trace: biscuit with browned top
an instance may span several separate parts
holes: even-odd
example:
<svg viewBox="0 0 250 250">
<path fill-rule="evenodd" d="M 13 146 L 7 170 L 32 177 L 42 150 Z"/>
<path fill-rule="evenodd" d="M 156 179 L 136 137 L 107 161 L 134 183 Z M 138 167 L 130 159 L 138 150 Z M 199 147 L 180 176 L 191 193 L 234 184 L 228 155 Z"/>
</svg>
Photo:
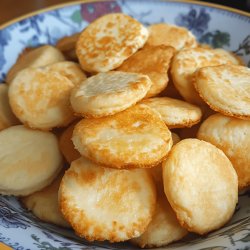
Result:
<svg viewBox="0 0 250 250">
<path fill-rule="evenodd" d="M 100 73 L 89 78 L 84 81 L 73 89 L 71 95 L 70 101 L 73 108 L 76 113 L 81 115 L 85 117 L 101 117 L 111 115 L 124 110 L 128 108 L 136 103 L 142 99 L 146 95 L 152 84 L 148 76 L 136 73 L 130 73 L 118 71 L 112 71 L 114 72 Z"/>
<path fill-rule="evenodd" d="M 102 241 L 107 240 L 111 242 L 115 242 L 124 241 L 138 236 L 143 233 L 151 220 L 155 209 L 156 197 L 155 187 L 151 176 L 144 169 L 122 170 L 113 169 L 109 168 L 105 168 L 90 161 L 82 157 L 72 163 L 70 168 L 66 172 L 62 180 L 59 191 L 59 202 L 61 210 L 66 220 L 71 224 L 77 235 L 90 241 L 97 240 Z"/>
<path fill-rule="evenodd" d="M 239 188 L 241 189 L 245 187 L 250 186 L 250 153 L 250 121 L 246 121 L 230 117 L 225 116 L 220 114 L 216 114 L 211 116 L 206 120 L 202 124 L 197 135 L 198 138 L 209 142 L 219 148 L 225 153 L 232 163 L 236 171 L 238 176 L 238 180 Z"/>
<path fill-rule="evenodd" d="M 243 119 L 250 120 L 250 69 L 246 67 L 237 65 L 222 65 L 215 67 L 206 67 L 202 68 L 195 73 L 194 85 L 199 94 L 206 103 L 214 110 L 227 115 Z"/>
<path fill-rule="evenodd" d="M 142 104 L 139 104 L 124 111 L 111 116 L 97 119 L 84 119 L 75 126 L 72 139 L 76 149 L 80 152 L 80 154 L 96 162 L 109 167 L 120 168 L 151 167 L 156 165 L 164 159 L 168 153 L 172 145 L 171 133 L 165 124 L 161 119 L 159 114 L 147 106 Z"/>
<path fill-rule="evenodd" d="M 237 175 L 230 161 L 222 151 L 210 143 L 196 139 L 185 139 L 176 144 L 172 149 L 163 165 L 163 180 L 165 193 L 171 206 L 175 212 L 178 220 L 183 227 L 190 231 L 200 234 L 205 234 L 219 228 L 229 221 L 233 214 L 238 200 L 238 180 Z"/>
<path fill-rule="evenodd" d="M 117 70 L 128 72 L 142 73 L 143 74 L 148 75 L 152 82 L 152 85 L 146 96 L 146 98 L 150 97 L 155 96 L 160 93 L 164 89 L 165 89 L 168 83 L 168 70 L 170 66 L 170 63 L 175 51 L 173 47 L 161 45 L 157 46 L 148 46 L 137 52 L 126 60 Z"/>
<path fill-rule="evenodd" d="M 77 42 L 76 51 L 79 61 L 83 69 L 89 72 L 106 72 L 118 67 L 129 57 L 144 45 L 148 37 L 148 30 L 143 25 L 133 18 L 122 13 L 114 13 L 105 15 L 97 19 L 83 30 Z"/>
</svg>

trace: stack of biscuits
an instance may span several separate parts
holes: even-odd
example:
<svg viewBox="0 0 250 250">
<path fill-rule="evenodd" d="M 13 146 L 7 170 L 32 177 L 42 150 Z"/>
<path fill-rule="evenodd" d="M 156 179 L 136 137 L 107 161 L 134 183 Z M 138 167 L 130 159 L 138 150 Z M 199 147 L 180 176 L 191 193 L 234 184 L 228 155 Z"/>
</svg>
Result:
<svg viewBox="0 0 250 250">
<path fill-rule="evenodd" d="M 7 74 L 6 83 L 0 85 L 0 194 L 19 196 L 23 205 L 41 220 L 73 229 L 77 235 L 90 241 L 94 240 L 116 242 L 128 241 L 142 248 L 160 247 L 183 238 L 190 232 L 202 235 L 222 227 L 233 215 L 238 199 L 238 190 L 250 186 L 249 150 L 250 146 L 250 71 L 236 55 L 222 49 L 213 49 L 198 43 L 192 33 L 184 28 L 165 23 L 155 24 L 147 27 L 131 17 L 121 13 L 115 13 L 100 17 L 79 33 L 61 39 L 56 46 L 46 45 L 33 49 L 28 48 L 19 57 Z"/>
</svg>

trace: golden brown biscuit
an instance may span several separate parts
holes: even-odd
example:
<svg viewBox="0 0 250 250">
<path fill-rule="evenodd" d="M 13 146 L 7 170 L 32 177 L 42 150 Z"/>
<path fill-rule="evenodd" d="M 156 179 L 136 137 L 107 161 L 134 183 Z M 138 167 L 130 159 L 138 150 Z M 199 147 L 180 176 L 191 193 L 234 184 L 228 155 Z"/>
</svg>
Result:
<svg viewBox="0 0 250 250">
<path fill-rule="evenodd" d="M 143 233 L 151 220 L 155 209 L 156 197 L 156 193 L 153 181 L 150 175 L 144 169 L 122 170 L 118 170 L 109 168 L 105 168 L 82 157 L 72 163 L 70 169 L 66 171 L 61 183 L 59 191 L 59 202 L 61 210 L 66 220 L 70 223 L 77 234 L 81 237 L 83 237 L 90 241 L 97 240 L 103 241 L 108 240 L 112 242 L 124 241 L 137 236 Z"/>
<path fill-rule="evenodd" d="M 93 22 L 81 33 L 76 45 L 76 52 L 82 68 L 89 72 L 106 72 L 118 67 L 129 57 L 144 45 L 148 37 L 148 30 L 140 23 L 131 17 L 121 13 L 114 13 L 105 15 L 97 19 Z"/>
<path fill-rule="evenodd" d="M 63 132 L 60 136 L 59 139 L 59 147 L 67 162 L 70 163 L 75 160 L 79 158 L 81 156 L 79 152 L 75 149 L 73 143 L 71 139 L 72 137 L 74 128 L 76 124 L 76 122 L 75 122 L 72 124 L 66 129 Z"/>
<path fill-rule="evenodd" d="M 80 65 L 76 63 L 68 61 L 62 61 L 64 62 L 59 62 L 48 66 L 46 67 L 49 71 L 54 72 L 56 72 L 68 78 L 74 85 L 78 85 L 79 84 L 87 78 L 85 74 L 81 69 Z"/>
<path fill-rule="evenodd" d="M 205 67 L 198 70 L 195 75 L 194 85 L 199 94 L 206 103 L 214 110 L 229 116 L 237 117 L 243 119 L 250 120 L 250 69 L 246 67 L 237 65 L 221 65 L 216 67 Z"/>
<path fill-rule="evenodd" d="M 195 48 L 187 49 L 179 51 L 174 57 L 172 61 L 171 72 L 172 77 L 174 84 L 176 88 L 180 93 L 186 101 L 196 104 L 200 105 L 204 105 L 204 101 L 200 97 L 192 84 L 193 80 L 193 73 L 198 69 L 202 67 L 211 66 L 216 66 L 222 64 L 239 64 L 239 62 L 231 53 L 221 49 L 215 49 Z"/>
<path fill-rule="evenodd" d="M 200 122 L 202 115 L 201 109 L 198 107 L 187 102 L 167 97 L 154 97 L 156 98 L 151 98 L 143 100 L 144 101 L 140 102 L 146 105 L 160 113 L 162 119 L 166 124 L 169 128 L 174 128 L 191 127 L 196 124 Z"/>
<path fill-rule="evenodd" d="M 59 50 L 52 46 L 48 45 L 44 45 L 36 49 L 31 50 L 18 59 L 16 63 L 12 66 L 7 75 L 6 79 L 7 83 L 11 83 L 11 82 L 17 74 L 20 71 L 26 68 L 30 67 L 35 68 L 44 66 L 65 60 L 64 56 L 63 55 Z"/>
<path fill-rule="evenodd" d="M 63 217 L 60 210 L 59 211 L 58 196 L 58 192 L 61 180 L 63 176 L 64 172 L 62 172 L 62 173 L 58 175 L 56 179 L 48 186 L 43 189 L 32 194 L 28 196 L 22 197 L 21 200 L 22 204 L 29 210 L 37 217 L 41 220 L 47 222 L 61 226 L 66 227 L 71 227 L 68 223 Z"/>
<path fill-rule="evenodd" d="M 147 106 L 142 104 L 139 104 L 115 115 L 98 119 L 84 119 L 75 126 L 72 139 L 76 149 L 80 152 L 80 154 L 96 162 L 109 167 L 120 168 L 151 167 L 156 165 L 164 159 L 172 146 L 172 142 L 171 133 L 160 117 L 159 114 Z"/>
<path fill-rule="evenodd" d="M 0 131 L 11 126 L 15 125 L 20 124 L 20 122 L 15 116 L 13 113 L 9 104 L 8 95 L 8 86 L 5 84 L 1 84 L 0 82 Z"/>
<path fill-rule="evenodd" d="M 117 70 L 121 71 L 130 72 L 141 73 L 147 75 L 152 80 L 152 85 L 145 98 L 155 96 L 160 93 L 164 89 L 165 89 L 168 83 L 168 70 L 170 66 L 170 62 L 175 52 L 174 48 L 169 46 L 160 45 L 158 46 L 148 46 L 142 49 L 134 54 L 125 61 Z"/>
<path fill-rule="evenodd" d="M 52 72 L 45 68 L 27 68 L 18 73 L 9 88 L 9 97 L 10 105 L 15 115 L 25 124 L 32 128 L 36 128 L 44 130 L 49 130 L 54 127 L 66 126 L 74 119 L 73 112 L 70 106 L 70 93 L 74 85 L 68 78 L 56 72 Z"/>
<path fill-rule="evenodd" d="M 202 123 L 197 135 L 198 138 L 209 142 L 221 149 L 225 153 L 232 163 L 236 171 L 238 176 L 239 188 L 241 189 L 250 185 L 250 154 L 249 156 L 250 148 L 250 121 L 246 121 L 230 117 L 225 116 L 220 114 L 210 116 L 206 121 Z"/>
<path fill-rule="evenodd" d="M 114 72 L 100 73 L 89 78 L 84 81 L 73 89 L 70 100 L 73 108 L 76 113 L 81 115 L 85 117 L 94 117 L 96 118 L 111 115 L 124 110 L 128 108 L 133 105 L 139 101 L 146 95 L 152 84 L 148 76 L 136 73 L 130 73 L 118 71 L 112 71 Z"/>
<path fill-rule="evenodd" d="M 179 27 L 177 26 L 164 23 L 160 23 L 158 24 L 154 24 L 148 27 L 149 33 L 149 37 L 146 44 L 147 45 L 155 46 L 160 45 L 173 46 L 176 50 L 180 50 L 184 48 L 193 48 L 197 46 L 197 43 L 195 38 L 193 34 L 185 28 L 183 27 Z"/>
<path fill-rule="evenodd" d="M 8 195 L 28 195 L 39 190 L 40 190 L 50 184 L 60 171 L 62 167 L 62 157 L 58 147 L 58 142 L 56 136 L 49 132 L 34 130 L 27 128 L 22 125 L 13 126 L 0 132 L 0 178 L 0 193 Z"/>
<path fill-rule="evenodd" d="M 165 193 L 171 206 L 175 212 L 180 223 L 184 227 L 188 230 L 200 234 L 204 234 L 221 227 L 230 219 L 234 212 L 238 197 L 238 182 L 237 175 L 231 163 L 224 153 L 213 145 L 207 142 L 196 139 L 185 139 L 175 145 L 172 149 L 166 160 L 163 164 L 163 180 Z"/>
</svg>

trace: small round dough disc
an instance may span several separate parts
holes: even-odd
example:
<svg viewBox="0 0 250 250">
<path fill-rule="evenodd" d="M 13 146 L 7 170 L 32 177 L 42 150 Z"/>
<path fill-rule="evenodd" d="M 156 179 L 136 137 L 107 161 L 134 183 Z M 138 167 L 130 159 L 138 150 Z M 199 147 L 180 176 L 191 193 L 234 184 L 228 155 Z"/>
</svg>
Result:
<svg viewBox="0 0 250 250">
<path fill-rule="evenodd" d="M 172 149 L 166 160 L 163 164 L 163 180 L 165 193 L 171 206 L 174 210 L 181 225 L 190 231 L 200 234 L 204 234 L 221 227 L 232 217 L 238 200 L 238 182 L 237 175 L 230 161 L 222 151 L 210 143 L 196 139 L 185 139 L 176 144 Z"/>
<path fill-rule="evenodd" d="M 140 50 L 126 60 L 117 70 L 121 71 L 130 72 L 141 73 L 149 76 L 152 82 L 152 85 L 146 96 L 146 98 L 150 97 L 155 96 L 165 89 L 168 83 L 168 70 L 170 66 L 170 63 L 175 51 L 173 47 L 162 45 L 157 46 L 148 46 Z"/>
<path fill-rule="evenodd" d="M 28 195 L 45 187 L 50 184 L 62 168 L 62 157 L 60 153 L 56 136 L 49 132 L 34 130 L 27 128 L 22 125 L 17 125 L 6 129 L 0 132 L 0 188 L 0 193 L 8 195 Z"/>
<path fill-rule="evenodd" d="M 174 99 L 167 97 L 154 97 L 156 98 L 151 98 L 143 100 L 144 101 L 140 102 L 159 112 L 163 120 L 169 128 L 176 128 L 191 127 L 196 124 L 200 122 L 202 116 L 202 112 L 200 108 L 187 102 L 176 99 Z"/>
<path fill-rule="evenodd" d="M 206 120 L 202 124 L 197 134 L 197 138 L 207 141 L 219 148 L 225 153 L 232 163 L 237 173 L 238 177 L 239 187 L 240 189 L 245 187 L 250 186 L 250 153 L 250 121 L 247 121 L 225 116 L 220 114 L 216 114 L 211 116 Z"/>
<path fill-rule="evenodd" d="M 109 167 L 120 168 L 149 167 L 155 166 L 165 158 L 172 146 L 172 142 L 171 133 L 160 117 L 158 113 L 151 109 L 146 105 L 140 104 L 112 116 L 98 119 L 82 119 L 75 127 L 72 139 L 76 149 L 84 156 L 98 163 L 105 165 Z"/>
<path fill-rule="evenodd" d="M 227 115 L 244 119 L 250 120 L 250 69 L 246 67 L 237 65 L 221 65 L 216 67 L 206 67 L 202 68 L 195 73 L 195 79 L 194 84 L 196 89 L 204 101 L 214 110 Z"/>
<path fill-rule="evenodd" d="M 185 100 L 191 103 L 200 105 L 204 105 L 204 101 L 200 97 L 192 84 L 194 75 L 193 73 L 198 69 L 202 67 L 211 66 L 216 66 L 222 64 L 240 64 L 239 60 L 231 53 L 226 51 L 222 49 L 215 49 L 195 48 L 187 49 L 179 51 L 174 57 L 172 61 L 171 72 L 172 78 L 175 86 L 177 90 L 178 90 Z"/>
<path fill-rule="evenodd" d="M 82 157 L 73 162 L 63 177 L 59 191 L 59 202 L 62 213 L 78 235 L 85 238 L 90 241 L 97 240 L 103 241 L 108 240 L 112 242 L 124 241 L 137 236 L 143 233 L 151 220 L 155 209 L 156 199 L 156 192 L 152 178 L 145 169 L 122 170 L 107 168 L 97 165 Z"/>
<path fill-rule="evenodd" d="M 65 227 L 71 227 L 68 223 L 63 217 L 60 210 L 59 211 L 58 196 L 58 192 L 61 180 L 63 176 L 62 172 L 49 186 L 28 196 L 22 197 L 21 200 L 22 204 L 36 216 L 42 221 Z"/>
<path fill-rule="evenodd" d="M 52 72 L 44 68 L 27 68 L 18 73 L 9 88 L 9 99 L 11 107 L 15 115 L 25 124 L 32 128 L 35 128 L 43 130 L 49 130 L 55 127 L 67 126 L 74 118 L 73 111 L 70 106 L 70 95 L 71 91 L 74 86 L 72 82 L 67 78 L 56 72 Z"/>
<path fill-rule="evenodd" d="M 83 69 L 89 72 L 107 72 L 120 66 L 123 62 L 125 60 L 133 54 L 144 45 L 148 37 L 148 30 L 141 23 L 129 16 L 122 13 L 114 13 L 105 15 L 97 19 L 93 22 L 85 29 L 81 33 L 76 45 L 76 52 L 81 65 Z"/>
<path fill-rule="evenodd" d="M 135 73 L 131 73 L 116 71 L 112 71 L 114 72 L 100 73 L 89 78 L 84 81 L 73 89 L 70 100 L 73 108 L 75 112 L 82 115 L 86 117 L 101 117 L 111 115 L 124 110 L 133 105 L 137 102 L 141 100 L 146 95 L 152 84 L 148 76 L 141 74 Z"/>
<path fill-rule="evenodd" d="M 195 38 L 193 34 L 185 28 L 183 27 L 179 27 L 177 26 L 164 23 L 157 23 L 159 24 L 154 24 L 148 27 L 149 33 L 149 37 L 147 41 L 146 45 L 150 45 L 154 46 L 161 45 L 171 46 L 175 48 L 176 50 L 180 50 L 186 48 L 192 48 L 197 46 L 197 43 Z"/>
<path fill-rule="evenodd" d="M 20 123 L 13 113 L 9 104 L 8 95 L 8 85 L 0 83 L 0 131 L 11 126 L 16 125 Z"/>
</svg>

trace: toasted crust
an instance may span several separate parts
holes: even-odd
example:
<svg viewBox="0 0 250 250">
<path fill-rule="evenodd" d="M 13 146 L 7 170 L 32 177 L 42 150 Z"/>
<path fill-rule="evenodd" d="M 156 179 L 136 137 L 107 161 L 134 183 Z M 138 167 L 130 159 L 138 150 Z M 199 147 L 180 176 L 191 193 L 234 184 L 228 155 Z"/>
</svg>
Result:
<svg viewBox="0 0 250 250">
<path fill-rule="evenodd" d="M 22 125 L 13 126 L 0 132 L 0 166 L 1 164 L 0 173 L 0 193 L 10 195 L 28 195 L 45 187 L 50 184 L 60 171 L 62 167 L 62 157 L 59 150 L 56 136 L 49 132 L 45 132 L 26 128 Z"/>
<path fill-rule="evenodd" d="M 221 49 L 214 49 L 196 48 L 191 49 L 186 49 L 179 52 L 175 55 L 172 61 L 171 72 L 172 77 L 174 84 L 176 88 L 180 93 L 183 97 L 183 98 L 189 102 L 200 105 L 204 105 L 204 101 L 202 100 L 192 84 L 193 78 L 193 74 L 197 69 L 208 66 L 216 66 L 222 64 L 239 64 L 239 62 L 231 53 Z"/>
<path fill-rule="evenodd" d="M 62 172 L 62 173 L 58 175 L 56 179 L 48 186 L 47 187 L 28 196 L 22 197 L 21 200 L 22 204 L 36 216 L 43 221 L 65 227 L 70 227 L 70 225 L 66 222 L 61 213 L 59 209 L 58 198 L 58 192 L 61 180 L 63 176 L 64 172 Z"/>
<path fill-rule="evenodd" d="M 148 46 L 144 48 L 137 52 L 126 60 L 117 70 L 121 71 L 130 72 L 141 73 L 147 75 L 152 80 L 152 85 L 146 96 L 146 98 L 150 97 L 155 96 L 160 93 L 164 89 L 165 89 L 168 83 L 168 70 L 170 66 L 170 63 L 175 51 L 173 47 L 162 45 L 157 46 Z"/>
<path fill-rule="evenodd" d="M 100 73 L 91 77 L 84 81 L 72 90 L 70 101 L 73 108 L 76 113 L 82 115 L 86 117 L 101 117 L 111 115 L 124 110 L 128 108 L 136 103 L 142 99 L 146 94 L 150 88 L 152 84 L 148 76 L 140 74 L 134 73 L 128 73 L 117 71 L 112 71 L 114 72 Z"/>
<path fill-rule="evenodd" d="M 70 163 L 75 160 L 79 158 L 81 156 L 79 152 L 75 149 L 73 143 L 71 139 L 72 137 L 74 128 L 76 124 L 76 122 L 75 122 L 68 127 L 68 128 L 64 130 L 59 139 L 59 147 L 63 155 L 68 163 Z"/>
<path fill-rule="evenodd" d="M 243 119 L 250 120 L 250 95 L 249 97 L 250 89 L 250 69 L 246 67 L 237 65 L 222 65 L 215 67 L 206 67 L 202 68 L 195 73 L 194 85 L 199 94 L 206 103 L 214 110 L 229 116 L 237 117 Z"/>
<path fill-rule="evenodd" d="M 154 24 L 148 27 L 149 33 L 149 37 L 146 44 L 147 45 L 155 46 L 160 45 L 173 46 L 176 50 L 180 50 L 184 48 L 193 48 L 197 46 L 197 43 L 195 38 L 193 34 L 185 28 L 183 27 L 179 27 L 177 26 L 164 23 L 160 23 L 158 24 Z"/>
<path fill-rule="evenodd" d="M 198 107 L 189 103 L 180 100 L 174 99 L 167 97 L 154 97 L 156 98 L 151 98 L 143 100 L 144 101 L 140 102 L 146 105 L 160 113 L 162 119 L 166 124 L 169 128 L 174 128 L 191 127 L 196 124 L 200 122 L 202 115 L 201 109 Z"/>
<path fill-rule="evenodd" d="M 5 84 L 1 84 L 0 82 L 0 131 L 11 126 L 16 125 L 20 123 L 13 113 L 9 104 L 8 95 L 8 86 Z"/>
<path fill-rule="evenodd" d="M 124 170 L 118 170 L 107 168 L 97 165 L 82 157 L 72 163 L 70 169 L 66 171 L 61 183 L 59 191 L 59 201 L 61 210 L 65 218 L 70 223 L 77 234 L 81 237 L 83 237 L 90 241 L 97 240 L 102 241 L 107 240 L 114 242 L 124 241 L 137 236 L 144 232 L 152 217 L 155 209 L 156 195 L 154 184 L 150 175 L 144 169 Z"/>
<path fill-rule="evenodd" d="M 207 120 L 203 122 L 198 132 L 197 136 L 198 138 L 209 142 L 219 148 L 225 153 L 232 163 L 236 171 L 238 176 L 239 188 L 241 189 L 245 187 L 250 186 L 250 166 L 249 168 L 250 156 L 249 154 L 250 150 L 250 140 L 249 142 L 250 134 L 250 121 L 246 121 L 230 117 L 225 116 L 220 114 L 216 114 L 209 117 Z"/>
<path fill-rule="evenodd" d="M 11 83 L 17 74 L 17 73 L 26 68 L 30 67 L 34 68 L 41 67 L 58 62 L 66 60 L 65 59 L 63 55 L 59 50 L 54 47 L 49 45 L 45 45 L 40 47 L 36 49 L 33 49 L 26 53 L 21 57 L 16 62 L 9 71 L 6 78 L 7 83 Z"/>
<path fill-rule="evenodd" d="M 76 46 L 76 52 L 81 65 L 83 69 L 89 72 L 106 72 L 118 67 L 129 57 L 144 45 L 148 37 L 148 31 L 143 25 L 131 17 L 121 13 L 116 13 L 112 14 L 104 15 L 93 22 L 81 33 Z"/>
<path fill-rule="evenodd" d="M 52 64 L 46 67 L 49 71 L 54 72 L 56 72 L 66 77 L 75 85 L 77 85 L 87 78 L 85 74 L 81 69 L 80 65 L 76 63 L 69 61 L 62 61 L 64 62 L 60 62 Z"/>
<path fill-rule="evenodd" d="M 238 184 L 237 175 L 230 161 L 222 151 L 211 144 L 207 142 L 196 139 L 185 139 L 175 145 L 172 149 L 167 159 L 163 164 L 163 177 L 165 193 L 171 206 L 174 210 L 181 225 L 190 231 L 200 234 L 204 234 L 221 227 L 230 219 L 234 212 L 238 197 Z"/>
<path fill-rule="evenodd" d="M 9 88 L 9 97 L 10 105 L 15 115 L 25 124 L 32 128 L 36 128 L 44 130 L 49 130 L 54 127 L 58 127 L 65 126 L 71 122 L 74 118 L 73 111 L 70 106 L 70 101 L 69 99 L 71 90 L 74 86 L 70 80 L 56 72 L 52 72 L 44 68 L 27 68 L 18 73 Z"/>
<path fill-rule="evenodd" d="M 166 156 L 172 145 L 171 133 L 160 118 L 159 114 L 154 111 L 147 106 L 140 104 L 112 116 L 98 119 L 85 119 L 79 122 L 75 127 L 72 139 L 76 149 L 84 156 L 96 162 L 109 167 L 120 168 L 151 167 L 161 162 Z"/>
</svg>

